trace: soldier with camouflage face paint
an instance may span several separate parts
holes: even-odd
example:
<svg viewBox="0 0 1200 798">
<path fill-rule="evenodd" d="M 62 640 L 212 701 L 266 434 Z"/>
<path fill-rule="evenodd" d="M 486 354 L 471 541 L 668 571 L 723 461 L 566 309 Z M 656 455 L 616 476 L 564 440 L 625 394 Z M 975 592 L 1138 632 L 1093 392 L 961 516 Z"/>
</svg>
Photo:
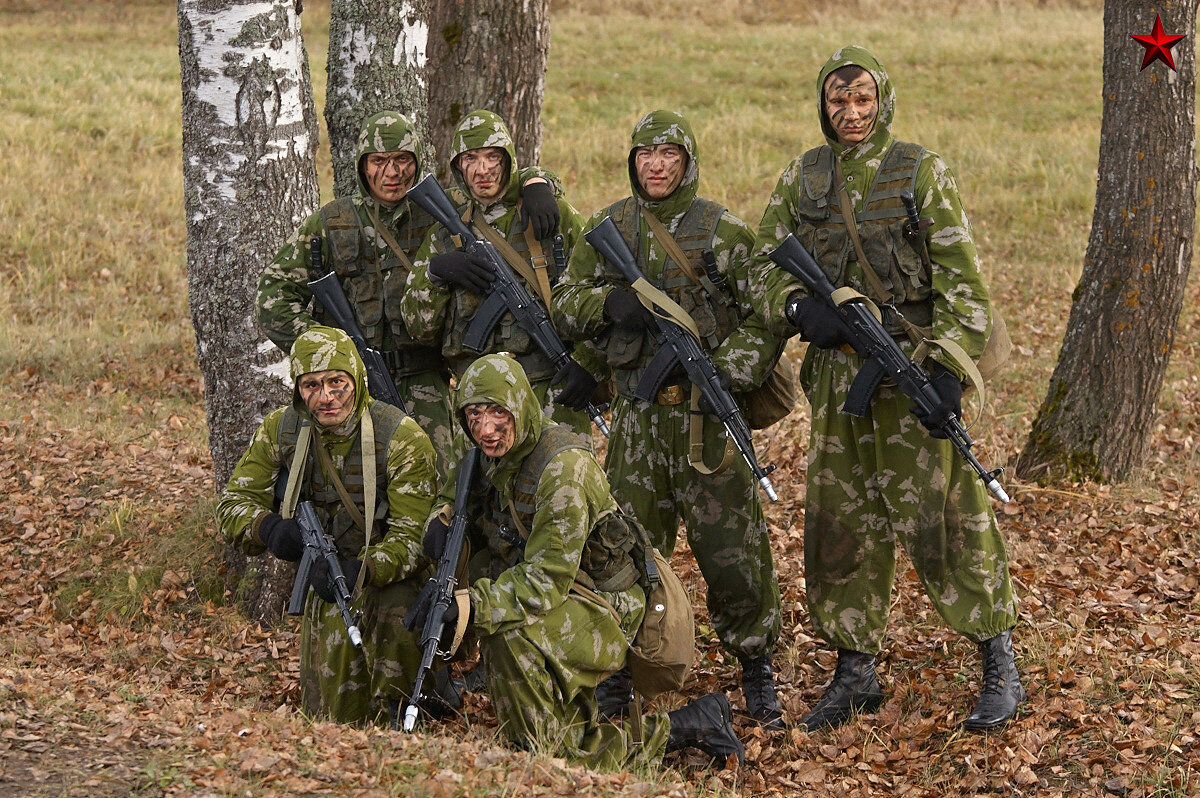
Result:
<svg viewBox="0 0 1200 798">
<path fill-rule="evenodd" d="M 891 136 L 896 97 L 883 66 L 861 46 L 840 48 L 824 65 L 817 80 L 819 118 L 827 143 L 795 159 L 782 174 L 762 220 L 755 245 L 753 281 L 761 314 L 777 332 L 811 341 L 799 377 L 812 408 L 804 538 L 807 603 L 817 634 L 838 649 L 837 671 L 822 697 L 801 723 L 810 728 L 840 725 L 855 712 L 872 712 L 885 701 L 873 668 L 887 625 L 898 541 L 905 547 L 932 603 L 948 624 L 979 645 L 984 671 L 981 695 L 964 727 L 979 730 L 994 728 L 1010 719 L 1025 696 L 1015 665 L 1010 631 L 1017 620 L 1004 543 L 984 487 L 947 441 L 932 436 L 909 410 L 910 402 L 896 387 L 879 387 L 865 419 L 838 412 L 862 361 L 845 347 L 845 330 L 839 316 L 808 294 L 796 278 L 774 266 L 767 255 L 793 232 L 835 284 L 871 294 L 837 199 L 843 186 L 853 209 L 864 255 L 890 295 L 882 304 L 884 324 L 911 357 L 915 348 L 900 319 L 930 331 L 927 337 L 952 339 L 977 360 L 992 327 L 989 296 L 953 174 L 939 155 Z M 963 368 L 939 351 L 926 363 L 946 411 L 961 414 Z M 921 216 L 933 221 L 915 245 L 904 234 L 906 215 L 899 193 L 913 191 Z"/>
<path fill-rule="evenodd" d="M 519 748 L 546 748 L 576 764 L 605 769 L 627 768 L 637 761 L 656 763 L 664 751 L 696 746 L 723 764 L 730 755 L 743 756 L 744 750 L 732 727 L 729 703 L 723 694 L 709 694 L 675 711 L 644 717 L 639 745 L 635 741 L 635 722 L 600 723 L 594 692 L 595 685 L 624 664 L 628 648 L 646 613 L 646 594 L 635 556 L 642 553 L 634 521 L 620 512 L 588 441 L 547 415 L 517 360 L 495 353 L 475 360 L 465 371 L 457 389 L 456 407 L 462 428 L 481 449 L 480 474 L 467 507 L 469 539 L 487 575 L 472 582 L 469 589 L 469 629 L 479 638 L 488 688 L 502 733 Z M 424 544 L 427 558 L 441 558 L 448 530 L 444 517 L 455 499 L 456 479 L 445 485 L 437 503 L 444 508 L 430 515 Z M 428 586 L 405 623 L 412 629 L 423 629 L 434 589 Z M 460 616 L 454 603 L 445 615 L 451 628 Z"/>
<path fill-rule="evenodd" d="M 421 654 L 416 638 L 400 625 L 404 614 L 430 575 L 422 554 L 422 524 L 429 513 L 436 488 L 434 454 L 430 440 L 412 418 L 367 394 L 365 368 L 352 341 L 341 330 L 314 325 L 296 339 L 289 359 L 295 386 L 292 405 L 272 412 L 262 422 L 236 468 L 215 511 L 222 531 L 232 544 L 253 557 L 269 550 L 275 557 L 295 563 L 304 552 L 299 528 L 283 496 L 289 475 L 298 470 L 295 500 L 311 500 L 322 526 L 335 543 L 348 584 L 354 588 L 354 609 L 362 612 L 363 650 L 352 646 L 334 599 L 328 564 L 318 559 L 311 573 L 312 592 L 306 604 L 301 632 L 300 677 L 304 709 L 343 722 L 368 722 L 397 707 L 411 689 Z M 375 474 L 370 541 L 366 539 L 365 507 L 367 474 Z M 364 458 L 364 440 L 374 442 Z M 344 503 L 342 490 L 354 506 Z"/>
<path fill-rule="evenodd" d="M 775 692 L 771 656 L 781 625 L 780 598 L 767 528 L 752 473 L 739 456 L 722 473 L 702 474 L 688 462 L 690 425 L 686 375 L 671 377 L 652 403 L 640 401 L 632 393 L 657 348 L 648 313 L 622 275 L 583 239 L 573 253 L 566 276 L 555 289 L 552 313 L 564 333 L 599 353 L 615 377 L 616 393 L 606 469 L 616 499 L 646 526 L 655 545 L 667 555 L 674 549 L 680 520 L 706 582 L 709 614 L 723 647 L 741 662 L 748 714 L 770 729 L 782 728 L 781 711 Z M 697 197 L 699 173 L 698 149 L 688 122 L 678 113 L 660 110 L 646 115 L 634 128 L 627 162 L 632 195 L 593 215 L 588 228 L 611 216 L 649 282 L 669 295 L 694 319 L 707 350 L 736 393 L 760 386 L 780 356 L 785 338 L 767 330 L 750 306 L 748 272 L 753 235 L 746 224 L 715 203 Z M 601 688 L 606 711 L 620 712 L 630 687 L 624 674 Z M 725 431 L 712 415 L 704 423 L 704 449 L 711 461 L 725 448 Z M 676 264 L 652 225 L 660 225 L 675 239 L 688 263 Z M 710 248 L 716 260 L 713 273 L 706 271 L 703 253 Z"/>
<path fill-rule="evenodd" d="M 591 421 L 583 410 L 597 384 L 589 369 L 573 362 L 560 373 L 508 312 L 498 322 L 483 353 L 467 349 L 463 338 L 491 283 L 491 265 L 481 256 L 467 255 L 445 229 L 437 226 L 418 253 L 400 309 L 409 330 L 419 342 L 439 348 L 458 377 L 481 354 L 507 351 L 521 363 L 541 402 L 555 420 L 574 426 L 580 433 L 590 435 Z M 478 240 L 493 240 L 507 264 L 517 261 L 535 280 L 528 279 L 514 266 L 514 274 L 534 298 L 543 297 L 559 277 L 553 256 L 553 237 L 561 232 L 567 257 L 581 233 L 582 220 L 578 212 L 558 194 L 554 181 L 518 178 L 515 146 L 504 121 L 491 111 L 476 111 L 466 115 L 454 131 L 450 155 L 452 175 L 465 198 L 452 196 Z M 563 387 L 550 397 L 550 384 L 559 384 Z"/>
</svg>

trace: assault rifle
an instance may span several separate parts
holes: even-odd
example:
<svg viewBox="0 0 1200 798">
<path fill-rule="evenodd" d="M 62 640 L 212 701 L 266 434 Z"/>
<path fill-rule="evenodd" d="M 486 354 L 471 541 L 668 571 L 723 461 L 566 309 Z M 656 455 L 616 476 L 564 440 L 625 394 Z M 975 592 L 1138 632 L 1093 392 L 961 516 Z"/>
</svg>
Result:
<svg viewBox="0 0 1200 798">
<path fill-rule="evenodd" d="M 477 446 L 471 448 L 458 464 L 453 513 L 447 532 L 445 545 L 431 582 L 436 585 L 435 595 L 419 638 L 422 654 L 410 701 L 405 711 L 403 730 L 410 733 L 415 727 L 424 679 L 431 668 L 435 657 L 441 652 L 444 658 L 452 657 L 453 651 L 440 651 L 445 624 L 445 612 L 454 601 L 458 570 L 465 543 L 467 523 L 467 505 L 472 491 L 481 450 Z"/>
<path fill-rule="evenodd" d="M 381 353 L 369 345 L 357 324 L 351 307 L 335 272 L 325 269 L 321 247 L 322 237 L 314 236 L 309 241 L 311 268 L 317 279 L 308 282 L 308 286 L 338 327 L 342 329 L 353 341 L 365 365 L 369 392 L 374 398 L 379 399 L 405 412 L 404 405 Z"/>
<path fill-rule="evenodd" d="M 763 468 L 757 461 L 749 428 L 731 392 L 722 386 L 717 368 L 693 335 L 665 314 L 663 309 L 652 309 L 652 316 L 658 332 L 658 350 L 650 361 L 633 393 L 636 398 L 649 402 L 654 399 L 667 375 L 678 364 L 682 366 L 692 384 L 698 387 L 711 412 L 721 421 L 734 444 L 771 501 L 777 501 L 778 497 L 768 477 L 775 468 L 773 464 Z M 645 280 L 632 253 L 611 218 L 607 217 L 584 235 L 585 239 L 632 284 Z"/>
<path fill-rule="evenodd" d="M 327 563 L 334 582 L 334 596 L 349 637 L 354 646 L 362 648 L 362 637 L 359 628 L 360 614 L 350 612 L 351 595 L 335 547 L 326 535 L 317 518 L 310 501 L 300 501 L 296 509 L 296 519 L 300 528 L 304 547 L 304 553 L 300 562 L 293 588 L 286 611 L 293 616 L 302 614 L 311 579 L 311 569 L 318 558 L 323 558 Z"/>
<path fill-rule="evenodd" d="M 517 279 L 491 243 L 477 239 L 460 217 L 453 204 L 434 176 L 429 174 L 408 190 L 407 196 L 450 232 L 461 239 L 465 251 L 483 256 L 491 264 L 494 277 L 490 293 L 483 301 L 464 334 L 463 344 L 472 351 L 483 352 L 495 327 L 505 312 L 511 313 L 516 321 L 557 369 L 563 368 L 571 358 L 571 353 L 554 328 L 546 310 Z M 609 436 L 609 428 L 602 415 L 603 409 L 589 403 L 585 410 L 605 436 Z"/>
<path fill-rule="evenodd" d="M 925 370 L 907 356 L 864 302 L 846 301 L 839 305 L 833 296 L 835 289 L 819 265 L 792 233 L 768 255 L 774 262 L 801 281 L 815 297 L 838 313 L 849 329 L 851 346 L 864 362 L 849 390 L 841 412 L 865 418 L 870 400 L 883 377 L 890 377 L 902 393 L 914 403 L 914 414 L 928 415 L 941 405 L 941 398 Z M 974 442 L 957 417 L 952 414 L 937 426 L 989 490 L 1003 503 L 1011 499 L 997 480 L 1004 468 L 987 471 L 970 450 Z"/>
</svg>

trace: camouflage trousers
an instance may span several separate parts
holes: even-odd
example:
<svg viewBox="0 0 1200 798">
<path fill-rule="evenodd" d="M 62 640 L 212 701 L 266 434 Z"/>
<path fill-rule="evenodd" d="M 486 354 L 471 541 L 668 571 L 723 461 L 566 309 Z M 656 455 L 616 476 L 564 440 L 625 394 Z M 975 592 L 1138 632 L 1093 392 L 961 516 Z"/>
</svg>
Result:
<svg viewBox="0 0 1200 798">
<path fill-rule="evenodd" d="M 378 589 L 367 585 L 354 602 L 353 609 L 363 611 L 360 626 L 364 642 L 361 652 L 351 644 L 336 603 L 326 603 L 310 590 L 302 626 L 300 658 L 300 680 L 303 706 L 307 713 L 345 723 L 363 723 L 385 718 L 388 702 L 405 700 L 411 692 L 421 656 L 417 637 L 402 626 L 403 615 L 429 577 L 423 570 L 419 575 Z"/>
<path fill-rule="evenodd" d="M 438 372 L 429 371 L 395 379 L 397 388 L 405 404 L 405 410 L 431 439 L 436 457 L 436 471 L 439 485 L 443 483 L 463 452 L 458 447 L 455 434 L 458 425 L 452 421 L 451 392 L 448 381 Z"/>
<path fill-rule="evenodd" d="M 874 654 L 881 648 L 889 612 L 898 543 L 905 547 L 930 600 L 949 626 L 977 643 L 1015 626 L 1016 610 L 1006 551 L 985 487 L 947 441 L 932 438 L 908 409 L 911 402 L 893 387 L 882 387 L 875 393 L 868 417 L 861 419 L 839 412 L 860 362 L 856 356 L 811 348 L 799 377 L 812 408 L 805 519 L 805 575 L 809 610 L 817 634 L 834 646 Z"/>
<path fill-rule="evenodd" d="M 724 648 L 741 660 L 771 653 L 781 628 L 780 592 L 774 568 L 767 528 L 757 493 L 757 483 L 743 459 L 736 455 L 728 469 L 716 475 L 702 475 L 688 462 L 690 414 L 687 405 L 661 406 L 619 395 L 613 401 L 612 429 L 605 466 L 614 498 L 643 524 L 655 546 L 668 558 L 674 549 L 680 521 L 707 586 L 706 601 L 713 626 Z M 704 457 L 710 465 L 718 461 L 725 448 L 725 428 L 711 415 L 704 416 Z"/>
<path fill-rule="evenodd" d="M 601 722 L 594 692 L 599 682 L 624 665 L 628 648 L 626 633 L 607 609 L 572 593 L 566 600 L 528 625 L 480 638 L 481 654 L 486 667 L 487 685 L 502 733 L 517 747 L 567 759 L 571 763 L 604 770 L 625 769 L 640 761 L 656 765 L 665 750 L 670 725 L 665 714 L 648 715 L 643 719 L 643 744 L 635 745 L 631 721 L 613 723 Z M 644 613 L 644 597 L 636 621 Z"/>
</svg>

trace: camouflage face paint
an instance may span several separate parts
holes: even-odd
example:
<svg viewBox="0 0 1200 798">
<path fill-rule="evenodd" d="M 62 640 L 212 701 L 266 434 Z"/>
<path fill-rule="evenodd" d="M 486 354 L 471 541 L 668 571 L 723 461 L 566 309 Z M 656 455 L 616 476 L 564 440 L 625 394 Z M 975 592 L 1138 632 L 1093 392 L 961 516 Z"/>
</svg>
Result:
<svg viewBox="0 0 1200 798">
<path fill-rule="evenodd" d="M 470 435 L 485 455 L 494 459 L 499 458 L 511 450 L 515 442 L 516 423 L 514 415 L 499 404 L 469 404 L 464 410 Z"/>
<path fill-rule="evenodd" d="M 402 200 L 413 183 L 416 175 L 416 159 L 413 153 L 405 151 L 395 151 L 383 153 L 371 153 L 364 157 L 363 174 L 372 197 L 384 204 L 392 205 Z"/>
<path fill-rule="evenodd" d="M 876 84 L 870 74 L 864 72 L 848 80 L 834 73 L 825 81 L 824 102 L 825 111 L 837 136 L 839 144 L 849 146 L 861 143 L 870 136 L 879 112 Z"/>
<path fill-rule="evenodd" d="M 638 182 L 648 198 L 652 200 L 661 200 L 671 195 L 682 181 L 687 165 L 687 154 L 678 144 L 667 143 L 635 148 L 634 161 Z"/>
<path fill-rule="evenodd" d="M 306 406 L 318 423 L 327 428 L 333 428 L 345 422 L 354 411 L 355 387 L 351 374 L 338 370 L 305 373 L 299 378 L 297 387 Z"/>
<path fill-rule="evenodd" d="M 462 175 L 475 200 L 483 204 L 489 204 L 500 198 L 507 187 L 507 155 L 504 150 L 498 147 L 487 147 L 463 152 L 458 158 L 455 165 Z"/>
</svg>

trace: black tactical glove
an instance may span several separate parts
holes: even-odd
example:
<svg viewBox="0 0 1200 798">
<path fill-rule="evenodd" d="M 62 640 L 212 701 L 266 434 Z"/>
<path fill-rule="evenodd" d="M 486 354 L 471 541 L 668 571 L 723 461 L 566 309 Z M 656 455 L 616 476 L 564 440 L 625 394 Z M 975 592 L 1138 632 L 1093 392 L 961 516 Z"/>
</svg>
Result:
<svg viewBox="0 0 1200 798">
<path fill-rule="evenodd" d="M 553 187 L 547 182 L 538 181 L 522 187 L 522 204 L 527 219 L 536 239 L 543 240 L 553 235 L 558 229 L 561 219 L 561 214 L 555 199 Z"/>
<path fill-rule="evenodd" d="M 290 562 L 298 562 L 302 557 L 304 549 L 301 532 L 298 522 L 294 519 L 284 519 L 280 514 L 272 512 L 267 514 L 260 523 L 258 530 L 258 537 L 273 555 L 282 560 Z"/>
<path fill-rule="evenodd" d="M 789 297 L 785 312 L 788 321 L 800 330 L 801 340 L 807 340 L 822 349 L 833 349 L 850 342 L 852 332 L 837 312 L 820 301 L 796 291 Z"/>
<path fill-rule="evenodd" d="M 314 564 L 310 573 L 310 583 L 317 596 L 326 602 L 331 603 L 336 602 L 336 583 L 326 559 L 320 558 Z M 347 591 L 352 592 L 357 581 L 362 564 L 362 560 L 354 559 L 339 559 L 339 564 L 345 578 Z"/>
<path fill-rule="evenodd" d="M 915 406 L 909 408 L 928 430 L 931 437 L 945 439 L 949 436 L 940 427 L 953 415 L 961 419 L 962 384 L 958 376 L 940 363 L 931 360 L 928 367 L 932 384 L 941 400 L 931 413 L 925 415 Z"/>
<path fill-rule="evenodd" d="M 554 400 L 556 404 L 560 404 L 574 410 L 584 410 L 598 384 L 597 380 L 583 367 L 570 358 L 558 371 L 552 380 L 552 384 L 556 385 L 563 383 L 563 387 Z"/>
<path fill-rule="evenodd" d="M 434 603 L 437 587 L 434 581 L 430 580 L 426 584 L 406 613 L 401 624 L 409 631 L 420 635 L 423 631 Z M 459 616 L 459 610 L 457 601 L 452 601 L 447 608 L 443 616 L 444 625 L 441 643 L 444 649 L 452 642 L 454 630 Z M 474 610 L 472 605 L 468 619 L 468 624 L 472 620 Z"/>
<path fill-rule="evenodd" d="M 430 274 L 445 282 L 458 285 L 473 293 L 481 295 L 486 294 L 494 278 L 491 264 L 483 256 L 458 250 L 454 250 L 431 258 L 428 268 Z"/>
<path fill-rule="evenodd" d="M 729 374 L 724 369 L 719 366 L 715 366 L 719 383 L 722 389 L 729 391 L 732 385 L 732 380 Z M 699 399 L 699 410 L 704 413 L 711 413 L 715 412 L 705 396 L 702 392 Z"/>
<path fill-rule="evenodd" d="M 423 540 L 423 549 L 425 557 L 435 565 L 439 562 L 444 551 L 449 531 L 449 525 L 436 515 L 429 524 Z"/>
<path fill-rule="evenodd" d="M 636 292 L 630 289 L 614 288 L 607 295 L 604 302 L 604 313 L 612 322 L 615 327 L 632 332 L 642 331 L 652 324 L 652 316 L 650 312 L 641 302 Z"/>
</svg>

